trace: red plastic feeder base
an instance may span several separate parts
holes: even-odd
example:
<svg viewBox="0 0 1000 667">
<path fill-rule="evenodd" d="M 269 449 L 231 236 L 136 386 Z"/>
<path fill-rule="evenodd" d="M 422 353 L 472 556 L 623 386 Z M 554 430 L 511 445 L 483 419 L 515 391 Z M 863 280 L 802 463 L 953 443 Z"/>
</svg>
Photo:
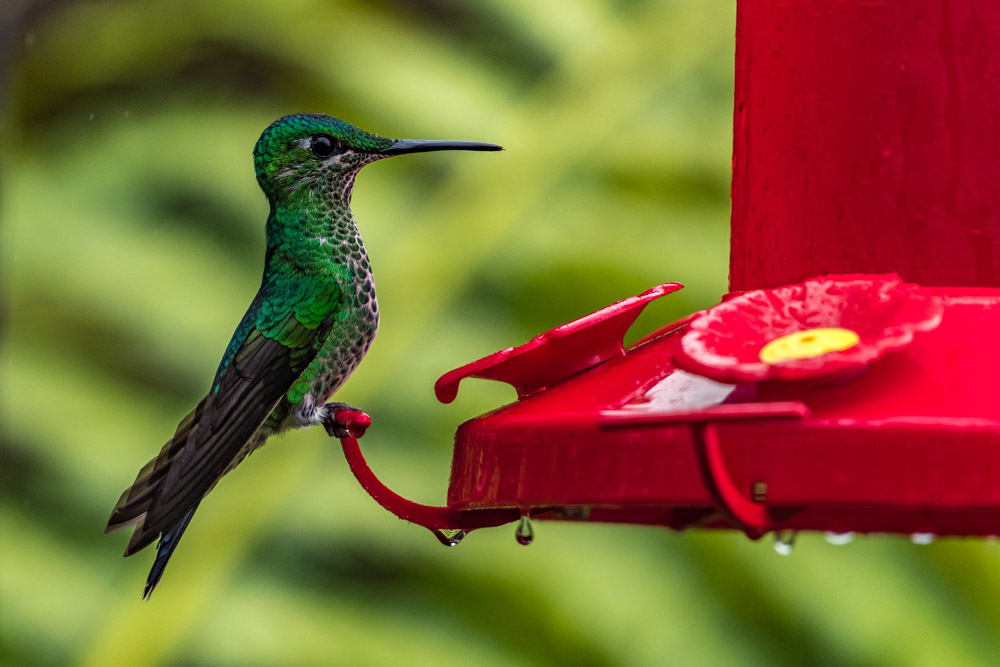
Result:
<svg viewBox="0 0 1000 667">
<path fill-rule="evenodd" d="M 944 308 L 940 327 L 916 336 L 911 344 L 878 360 L 859 375 L 830 383 L 774 382 L 727 385 L 678 369 L 673 360 L 678 341 L 689 325 L 671 325 L 624 351 L 621 338 L 646 303 L 680 287 L 666 284 L 537 337 L 526 345 L 502 351 L 444 375 L 435 386 L 440 399 L 450 402 L 464 377 L 494 378 L 514 385 L 521 397 L 518 402 L 463 424 L 457 431 L 447 508 L 416 506 L 381 487 L 373 496 L 403 518 L 437 529 L 465 530 L 512 521 L 520 516 L 664 525 L 672 528 L 723 527 L 740 529 L 754 537 L 771 530 L 797 530 L 1000 535 L 1000 410 L 992 384 L 1000 374 L 1000 355 L 982 353 L 982 343 L 1000 335 L 1000 289 L 928 289 Z M 351 466 L 370 476 L 357 450 Z M 372 476 L 361 483 L 380 485 Z"/>
</svg>

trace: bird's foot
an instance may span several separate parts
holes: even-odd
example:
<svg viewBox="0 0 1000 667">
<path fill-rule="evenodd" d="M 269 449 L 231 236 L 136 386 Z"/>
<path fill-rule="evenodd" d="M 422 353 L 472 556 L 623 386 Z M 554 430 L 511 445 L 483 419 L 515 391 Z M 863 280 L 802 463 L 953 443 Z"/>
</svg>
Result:
<svg viewBox="0 0 1000 667">
<path fill-rule="evenodd" d="M 332 437 L 341 439 L 350 437 L 355 438 L 362 437 L 371 423 L 370 417 L 358 408 L 342 402 L 327 402 L 323 407 L 325 414 L 322 422 L 328 434 Z"/>
</svg>

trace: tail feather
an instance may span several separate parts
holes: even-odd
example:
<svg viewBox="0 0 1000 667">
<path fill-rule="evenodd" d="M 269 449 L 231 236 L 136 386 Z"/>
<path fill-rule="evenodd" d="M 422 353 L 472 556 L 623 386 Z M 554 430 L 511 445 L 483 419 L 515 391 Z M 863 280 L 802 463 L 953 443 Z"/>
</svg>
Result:
<svg viewBox="0 0 1000 667">
<path fill-rule="evenodd" d="M 192 432 L 196 429 L 208 397 L 207 395 L 180 423 L 174 435 L 162 448 L 158 455 L 144 465 L 131 486 L 123 492 L 114 509 L 104 532 L 111 532 L 135 525 L 140 532 L 147 512 L 174 459 L 181 451 Z M 138 549 L 131 547 L 126 555 L 133 553 Z"/>
<path fill-rule="evenodd" d="M 157 554 L 148 577 L 144 591 L 143 599 L 148 599 L 161 578 L 169 560 L 197 508 L 197 504 L 186 512 L 180 520 L 163 533 L 157 546 Z"/>
<path fill-rule="evenodd" d="M 175 460 L 181 454 L 191 435 L 195 433 L 209 397 L 207 395 L 179 424 L 174 435 L 162 448 L 158 455 L 145 464 L 139 472 L 133 484 L 122 493 L 109 519 L 105 532 L 112 532 L 131 526 L 135 528 L 124 555 L 129 556 L 144 548 L 159 538 L 157 553 L 145 587 L 144 598 L 148 598 L 162 576 L 167 563 L 197 508 L 197 503 L 164 531 L 161 526 L 146 525 L 147 513 L 157 498 L 161 487 Z"/>
</svg>

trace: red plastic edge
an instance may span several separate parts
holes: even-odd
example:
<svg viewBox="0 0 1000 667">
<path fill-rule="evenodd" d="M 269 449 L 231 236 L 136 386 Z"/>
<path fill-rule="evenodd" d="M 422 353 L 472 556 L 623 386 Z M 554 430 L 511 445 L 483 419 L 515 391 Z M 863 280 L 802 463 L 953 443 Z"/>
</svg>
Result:
<svg viewBox="0 0 1000 667">
<path fill-rule="evenodd" d="M 605 410 L 600 413 L 599 422 L 602 426 L 631 426 L 674 423 L 698 423 L 703 422 L 748 419 L 783 418 L 807 418 L 811 413 L 804 403 L 797 401 L 776 401 L 765 403 L 737 403 L 712 406 L 689 412 L 641 410 Z"/>
<path fill-rule="evenodd" d="M 472 377 L 495 380 L 511 384 L 522 398 L 547 386 L 551 386 L 572 375 L 614 357 L 624 355 L 623 337 L 642 310 L 649 302 L 683 288 L 680 283 L 666 283 L 654 287 L 639 295 L 625 299 L 593 313 L 539 335 L 523 345 L 505 349 L 445 373 L 435 382 L 435 394 L 440 402 L 449 403 L 455 399 L 461 380 Z"/>
</svg>

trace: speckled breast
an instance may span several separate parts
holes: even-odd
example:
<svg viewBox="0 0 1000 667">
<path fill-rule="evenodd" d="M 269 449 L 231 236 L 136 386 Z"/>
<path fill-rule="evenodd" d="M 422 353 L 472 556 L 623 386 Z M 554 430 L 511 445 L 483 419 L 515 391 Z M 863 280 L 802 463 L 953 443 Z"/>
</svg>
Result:
<svg viewBox="0 0 1000 667">
<path fill-rule="evenodd" d="M 370 348 L 378 330 L 379 314 L 373 279 L 366 256 L 361 262 L 352 262 L 352 283 L 344 287 L 345 307 L 323 344 L 316 358 L 306 372 L 315 373 L 316 379 L 313 383 L 311 393 L 318 405 L 326 401 L 346 380 L 356 368 Z"/>
</svg>

